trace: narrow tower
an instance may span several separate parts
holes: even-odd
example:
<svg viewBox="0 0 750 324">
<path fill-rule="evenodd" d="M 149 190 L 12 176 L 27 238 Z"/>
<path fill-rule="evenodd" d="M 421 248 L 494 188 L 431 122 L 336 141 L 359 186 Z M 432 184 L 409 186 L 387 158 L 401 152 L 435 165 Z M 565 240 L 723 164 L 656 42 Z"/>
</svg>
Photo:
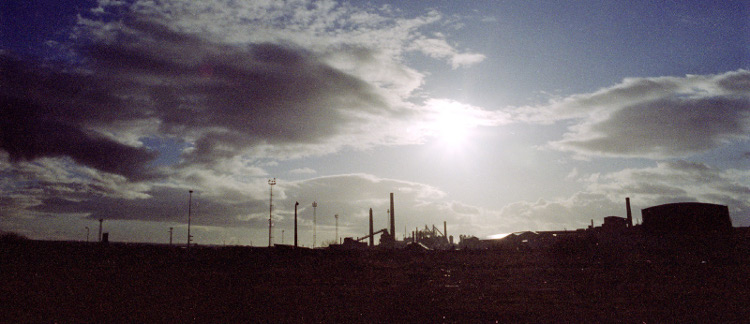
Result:
<svg viewBox="0 0 750 324">
<path fill-rule="evenodd" d="M 443 236 L 446 242 L 448 242 L 447 227 L 447 221 L 444 221 L 444 229 Z"/>
<path fill-rule="evenodd" d="M 627 221 L 627 227 L 632 227 L 633 225 L 631 208 L 630 203 L 630 198 L 628 197 L 626 197 L 626 203 Z"/>
</svg>

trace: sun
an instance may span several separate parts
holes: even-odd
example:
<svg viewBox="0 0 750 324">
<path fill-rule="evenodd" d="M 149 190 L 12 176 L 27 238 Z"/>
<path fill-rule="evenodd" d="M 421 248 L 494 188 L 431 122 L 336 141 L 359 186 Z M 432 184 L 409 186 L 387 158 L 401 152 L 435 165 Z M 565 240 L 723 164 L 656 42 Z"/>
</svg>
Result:
<svg viewBox="0 0 750 324">
<path fill-rule="evenodd" d="M 478 127 L 479 122 L 471 109 L 467 109 L 466 105 L 451 101 L 435 100 L 428 105 L 429 111 L 426 128 L 427 135 L 435 139 L 437 144 L 450 151 L 455 151 L 459 150 L 470 142 L 474 128 Z"/>
<path fill-rule="evenodd" d="M 471 131 L 473 127 L 471 122 L 466 117 L 458 113 L 449 111 L 445 111 L 438 114 L 434 124 L 435 136 L 439 142 L 449 148 L 456 149 L 466 144 L 469 139 Z"/>
</svg>

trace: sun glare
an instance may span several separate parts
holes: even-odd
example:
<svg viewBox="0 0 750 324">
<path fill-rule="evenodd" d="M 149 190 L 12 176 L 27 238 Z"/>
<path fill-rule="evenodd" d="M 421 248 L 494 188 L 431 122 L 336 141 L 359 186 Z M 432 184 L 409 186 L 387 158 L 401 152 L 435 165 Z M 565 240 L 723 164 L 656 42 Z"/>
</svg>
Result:
<svg viewBox="0 0 750 324">
<path fill-rule="evenodd" d="M 465 116 L 461 116 L 459 113 L 447 111 L 439 114 L 435 122 L 435 134 L 439 141 L 448 146 L 454 148 L 466 143 L 470 134 L 472 126 Z"/>
<path fill-rule="evenodd" d="M 468 144 L 472 135 L 473 129 L 481 123 L 474 114 L 472 109 L 460 103 L 449 101 L 432 101 L 429 106 L 432 115 L 428 122 L 427 131 L 428 135 L 436 139 L 439 144 L 448 150 L 455 151 Z"/>
</svg>

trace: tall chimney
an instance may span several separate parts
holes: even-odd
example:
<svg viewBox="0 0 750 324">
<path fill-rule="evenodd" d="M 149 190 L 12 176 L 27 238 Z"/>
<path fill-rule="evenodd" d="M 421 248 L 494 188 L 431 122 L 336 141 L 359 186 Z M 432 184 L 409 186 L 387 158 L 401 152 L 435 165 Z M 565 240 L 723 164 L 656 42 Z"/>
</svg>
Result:
<svg viewBox="0 0 750 324">
<path fill-rule="evenodd" d="M 631 208 L 630 203 L 630 198 L 628 197 L 626 197 L 626 201 L 627 219 L 627 225 L 628 227 L 632 227 L 633 225 Z"/>
<path fill-rule="evenodd" d="M 390 233 L 393 237 L 395 241 L 395 225 L 394 198 L 394 194 L 390 192 Z"/>
<path fill-rule="evenodd" d="M 99 242 L 102 242 L 102 227 L 103 219 L 99 219 L 100 226 L 99 227 L 99 231 L 98 238 Z"/>
<path fill-rule="evenodd" d="M 447 223 L 448 222 L 444 221 L 444 233 L 443 231 L 444 237 L 446 240 L 446 242 L 448 237 L 447 234 Z"/>
<path fill-rule="evenodd" d="M 372 208 L 370 208 L 369 211 L 369 245 L 370 247 L 374 246 L 373 229 L 373 215 Z"/>
</svg>

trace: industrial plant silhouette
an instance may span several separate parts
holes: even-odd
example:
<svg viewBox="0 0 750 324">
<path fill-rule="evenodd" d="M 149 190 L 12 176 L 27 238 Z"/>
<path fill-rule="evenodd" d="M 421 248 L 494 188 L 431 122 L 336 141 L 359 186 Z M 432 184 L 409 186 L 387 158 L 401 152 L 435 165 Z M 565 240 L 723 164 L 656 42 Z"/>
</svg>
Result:
<svg viewBox="0 0 750 324">
<path fill-rule="evenodd" d="M 268 247 L 211 246 L 192 243 L 162 245 L 109 242 L 100 220 L 100 243 L 35 241 L 13 234 L 2 235 L 1 245 L 0 308 L 4 322 L 253 322 L 513 322 L 746 322 L 750 315 L 748 292 L 750 288 L 750 236 L 746 228 L 732 228 L 728 206 L 691 202 L 653 206 L 642 210 L 642 224 L 634 223 L 629 197 L 625 199 L 626 217 L 606 216 L 601 225 L 576 230 L 516 232 L 499 239 L 482 240 L 468 235 L 448 236 L 449 223 L 416 228 L 402 240 L 395 238 L 396 205 L 391 192 L 387 228 L 373 228 L 372 208 L 369 214 L 369 231 L 360 237 L 348 237 L 326 248 L 305 248 L 298 245 L 297 205 L 295 201 L 294 244 Z M 273 206 L 269 210 L 269 228 L 273 220 Z"/>
</svg>

